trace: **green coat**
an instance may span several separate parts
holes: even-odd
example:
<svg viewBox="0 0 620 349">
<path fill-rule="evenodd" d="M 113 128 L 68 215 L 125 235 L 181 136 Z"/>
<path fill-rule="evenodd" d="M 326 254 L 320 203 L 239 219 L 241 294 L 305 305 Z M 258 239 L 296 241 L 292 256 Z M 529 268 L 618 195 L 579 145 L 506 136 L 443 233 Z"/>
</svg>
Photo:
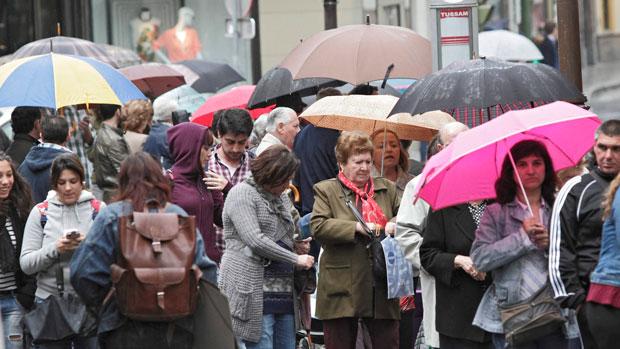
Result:
<svg viewBox="0 0 620 349">
<path fill-rule="evenodd" d="M 346 317 L 359 317 L 381 319 L 400 319 L 398 299 L 388 300 L 384 291 L 374 291 L 370 254 L 365 245 L 355 233 L 356 219 L 345 203 L 344 195 L 336 178 L 320 182 L 314 186 L 315 198 L 311 222 L 313 237 L 322 244 L 323 251 L 319 266 L 316 314 L 319 319 L 325 320 Z M 400 198 L 393 183 L 383 178 L 374 178 L 375 199 L 388 220 L 396 216 L 399 208 Z M 346 195 L 355 203 L 355 197 L 351 190 L 345 187 Z"/>
</svg>

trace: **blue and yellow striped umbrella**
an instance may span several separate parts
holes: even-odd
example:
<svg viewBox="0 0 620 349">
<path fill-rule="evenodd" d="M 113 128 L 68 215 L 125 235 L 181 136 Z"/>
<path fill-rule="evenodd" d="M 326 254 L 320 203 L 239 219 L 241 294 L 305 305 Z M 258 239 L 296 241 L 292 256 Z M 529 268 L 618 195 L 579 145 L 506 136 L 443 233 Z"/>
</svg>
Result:
<svg viewBox="0 0 620 349">
<path fill-rule="evenodd" d="M 0 107 L 29 106 L 46 107 L 56 109 L 70 105 L 87 104 L 111 104 L 122 105 L 133 99 L 147 99 L 133 83 L 112 67 L 95 59 L 79 56 L 50 53 L 15 60 L 0 66 Z"/>
</svg>

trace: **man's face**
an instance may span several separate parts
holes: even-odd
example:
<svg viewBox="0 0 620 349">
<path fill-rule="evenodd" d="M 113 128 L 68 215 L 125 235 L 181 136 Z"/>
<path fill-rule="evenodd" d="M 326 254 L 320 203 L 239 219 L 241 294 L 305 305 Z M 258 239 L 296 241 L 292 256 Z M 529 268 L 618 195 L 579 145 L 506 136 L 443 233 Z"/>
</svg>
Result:
<svg viewBox="0 0 620 349">
<path fill-rule="evenodd" d="M 300 130 L 300 126 L 297 114 L 291 114 L 290 118 L 288 123 L 278 125 L 278 130 L 280 141 L 290 149 L 293 149 L 294 140 L 297 134 Z"/>
<path fill-rule="evenodd" d="M 608 136 L 601 133 L 599 136 L 593 149 L 598 167 L 604 174 L 615 175 L 620 171 L 620 136 Z"/>
<path fill-rule="evenodd" d="M 233 162 L 237 162 L 240 161 L 246 150 L 246 145 L 248 138 L 245 134 L 239 134 L 235 135 L 230 133 L 227 133 L 220 137 L 222 151 L 226 159 Z"/>
</svg>

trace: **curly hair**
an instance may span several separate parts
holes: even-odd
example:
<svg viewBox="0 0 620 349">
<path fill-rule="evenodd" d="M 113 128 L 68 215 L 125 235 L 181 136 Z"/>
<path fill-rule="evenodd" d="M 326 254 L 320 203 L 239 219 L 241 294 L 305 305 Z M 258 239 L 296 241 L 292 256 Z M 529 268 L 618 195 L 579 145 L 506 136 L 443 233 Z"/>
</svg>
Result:
<svg viewBox="0 0 620 349">
<path fill-rule="evenodd" d="M 153 117 L 153 108 L 151 102 L 148 100 L 131 100 L 122 107 L 121 114 L 121 118 L 124 129 L 130 131 L 141 133 L 151 122 Z"/>
<path fill-rule="evenodd" d="M 543 160 L 545 165 L 545 177 L 542 185 L 541 192 L 542 196 L 546 203 L 552 206 L 555 200 L 556 178 L 552 161 L 544 144 L 534 140 L 525 140 L 515 144 L 510 151 L 516 163 L 523 158 L 532 155 L 540 156 Z M 503 205 L 513 201 L 517 195 L 518 185 L 514 179 L 514 168 L 507 154 L 504 159 L 500 176 L 495 183 L 496 196 L 497 202 Z"/>
<path fill-rule="evenodd" d="M 369 136 L 364 133 L 357 131 L 343 131 L 339 137 L 336 144 L 335 150 L 337 162 L 342 165 L 346 163 L 351 156 L 363 153 L 367 153 L 372 156 L 374 149 L 372 142 Z"/>
</svg>

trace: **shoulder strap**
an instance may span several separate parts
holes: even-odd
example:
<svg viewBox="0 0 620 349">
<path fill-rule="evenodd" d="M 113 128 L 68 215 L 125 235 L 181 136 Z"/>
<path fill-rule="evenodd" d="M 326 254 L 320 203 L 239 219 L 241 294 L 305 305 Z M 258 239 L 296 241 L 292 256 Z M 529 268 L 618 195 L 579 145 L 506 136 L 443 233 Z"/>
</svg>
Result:
<svg viewBox="0 0 620 349">
<path fill-rule="evenodd" d="M 366 232 L 370 237 L 373 237 L 374 235 L 371 230 L 367 225 L 357 208 L 348 197 L 344 189 L 344 187 L 340 180 L 336 179 L 337 182 L 344 196 L 345 204 L 352 212 L 355 217 L 357 220 L 362 226 Z"/>
<path fill-rule="evenodd" d="M 40 220 L 41 228 L 44 229 L 47 221 L 47 212 L 49 205 L 48 201 L 46 200 L 36 205 L 37 209 L 39 210 L 40 216 Z"/>
</svg>

